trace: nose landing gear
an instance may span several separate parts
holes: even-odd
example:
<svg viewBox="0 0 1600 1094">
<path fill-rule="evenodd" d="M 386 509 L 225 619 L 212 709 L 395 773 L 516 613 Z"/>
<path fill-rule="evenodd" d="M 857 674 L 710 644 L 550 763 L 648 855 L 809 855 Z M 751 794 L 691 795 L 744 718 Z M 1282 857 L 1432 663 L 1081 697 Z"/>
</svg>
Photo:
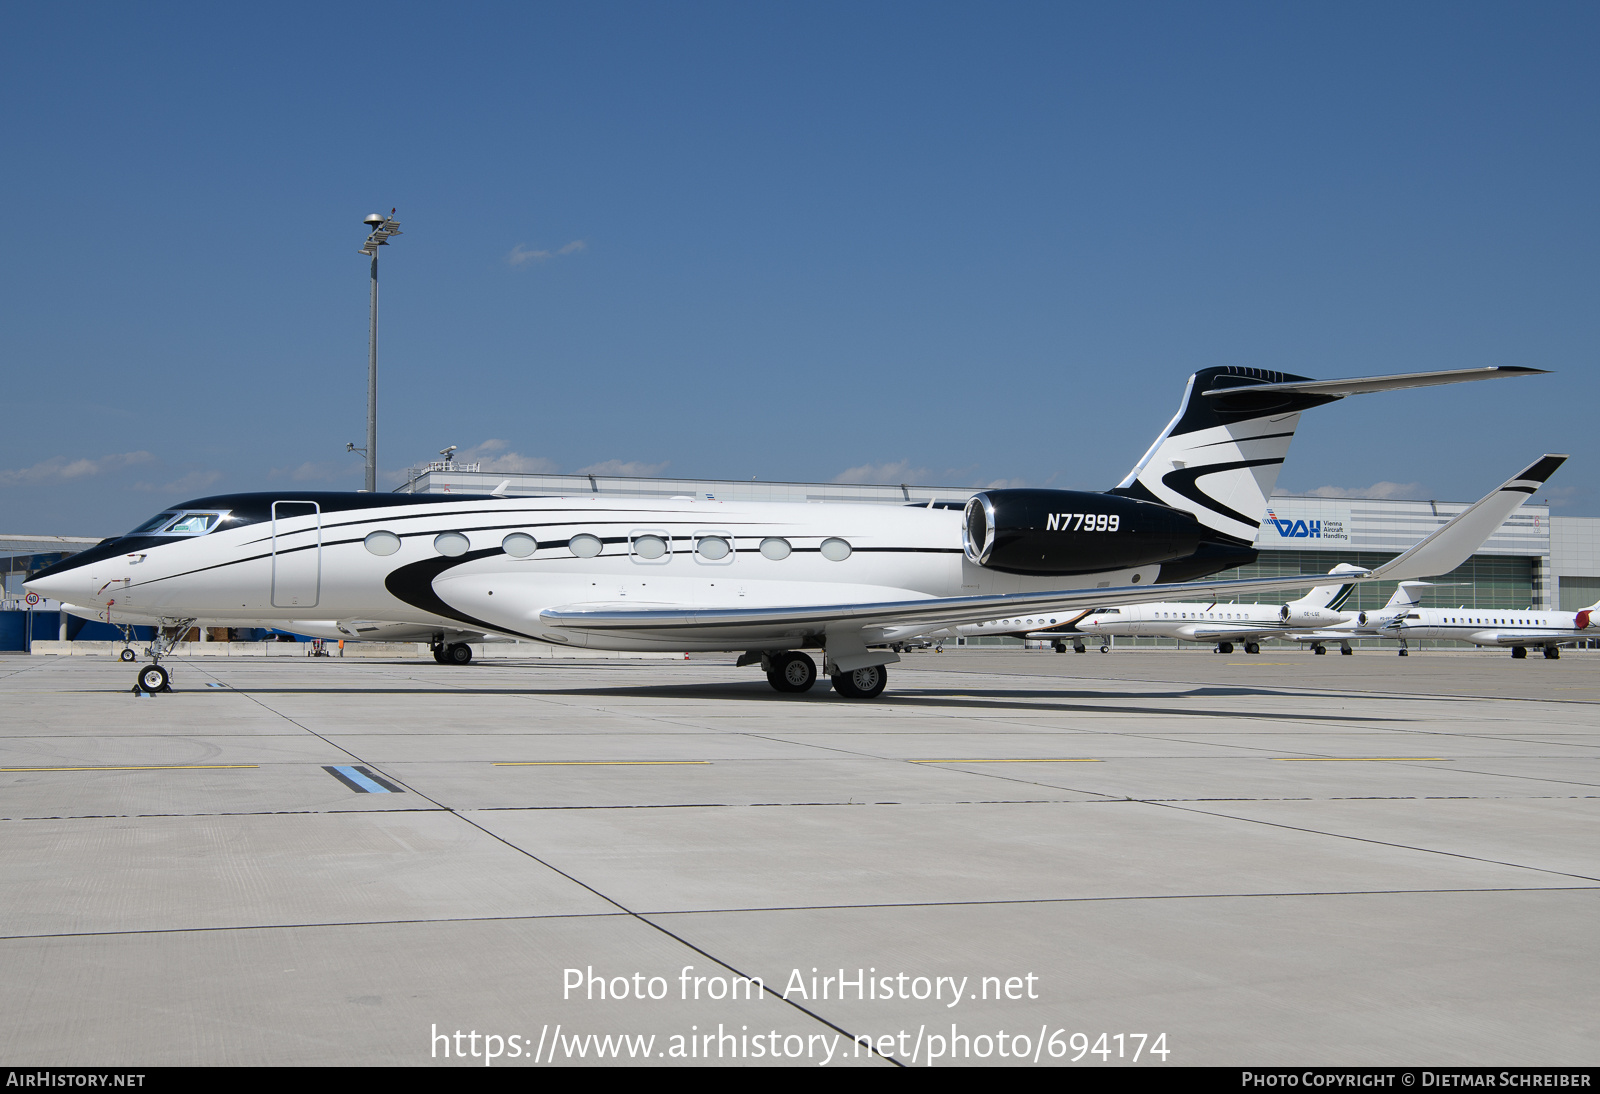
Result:
<svg viewBox="0 0 1600 1094">
<path fill-rule="evenodd" d="M 169 655 L 195 622 L 193 618 L 175 620 L 165 620 L 157 628 L 150 645 L 145 652 L 151 657 L 152 663 L 139 671 L 132 690 L 135 694 L 144 693 L 153 694 L 172 690 L 170 672 L 159 664 L 162 658 Z M 122 651 L 122 661 L 132 660 L 132 649 Z"/>
</svg>

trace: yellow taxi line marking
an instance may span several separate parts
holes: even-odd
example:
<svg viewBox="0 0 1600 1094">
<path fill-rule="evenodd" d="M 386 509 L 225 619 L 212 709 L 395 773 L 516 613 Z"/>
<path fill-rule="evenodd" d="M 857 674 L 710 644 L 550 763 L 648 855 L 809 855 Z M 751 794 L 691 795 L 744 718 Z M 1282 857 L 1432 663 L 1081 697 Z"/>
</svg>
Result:
<svg viewBox="0 0 1600 1094">
<path fill-rule="evenodd" d="M 1436 757 L 1337 757 L 1331 758 L 1309 757 L 1279 757 L 1274 759 L 1284 762 L 1387 762 L 1420 761 L 1452 762 L 1448 758 Z"/>
<path fill-rule="evenodd" d="M 1283 665 L 1287 665 L 1291 663 L 1273 662 L 1230 662 L 1226 665 L 1235 666 Z"/>
<path fill-rule="evenodd" d="M 709 765 L 712 761 L 528 761 L 526 762 L 494 762 L 491 766 L 662 766 L 685 765 Z"/>
<path fill-rule="evenodd" d="M 923 764 L 969 764 L 992 763 L 1041 763 L 1064 762 L 1104 762 L 1099 759 L 1091 758 L 974 758 L 970 759 L 915 759 L 908 762 Z"/>
<path fill-rule="evenodd" d="M 44 767 L 14 767 L 0 768 L 0 772 L 105 771 L 181 770 L 246 769 L 254 769 L 260 765 L 250 764 L 239 764 L 237 765 L 160 765 L 112 766 Z"/>
</svg>

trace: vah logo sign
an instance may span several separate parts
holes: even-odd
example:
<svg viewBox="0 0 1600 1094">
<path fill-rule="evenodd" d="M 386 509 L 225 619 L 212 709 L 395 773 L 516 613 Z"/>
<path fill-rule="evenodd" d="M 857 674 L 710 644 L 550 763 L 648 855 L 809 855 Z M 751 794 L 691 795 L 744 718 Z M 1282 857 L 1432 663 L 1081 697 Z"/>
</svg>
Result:
<svg viewBox="0 0 1600 1094">
<path fill-rule="evenodd" d="M 1281 540 L 1311 540 L 1334 541 L 1348 543 L 1350 539 L 1348 513 L 1342 512 L 1299 515 L 1282 507 L 1267 509 L 1262 531 L 1267 538 Z"/>
</svg>

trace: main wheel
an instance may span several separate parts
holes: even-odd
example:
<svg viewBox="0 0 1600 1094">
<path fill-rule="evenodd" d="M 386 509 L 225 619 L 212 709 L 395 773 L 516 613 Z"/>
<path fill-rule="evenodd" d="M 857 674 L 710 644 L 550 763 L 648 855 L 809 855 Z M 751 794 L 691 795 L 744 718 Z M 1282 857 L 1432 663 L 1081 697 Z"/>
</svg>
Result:
<svg viewBox="0 0 1600 1094">
<path fill-rule="evenodd" d="M 126 662 L 131 662 L 136 660 L 136 655 L 131 648 L 124 648 L 119 655 L 121 661 Z"/>
<path fill-rule="evenodd" d="M 1348 656 L 1353 654 L 1353 649 L 1348 646 L 1342 646 L 1339 654 Z"/>
<path fill-rule="evenodd" d="M 140 690 L 152 693 L 170 690 L 169 673 L 159 665 L 150 665 L 139 671 L 137 678 L 137 684 Z"/>
<path fill-rule="evenodd" d="M 799 651 L 787 651 L 769 658 L 772 667 L 767 676 L 770 685 L 776 690 L 783 693 L 801 693 L 811 690 L 817 678 L 817 667 L 811 657 Z"/>
<path fill-rule="evenodd" d="M 1086 648 L 1084 644 L 1078 643 L 1073 646 L 1073 651 L 1078 654 L 1086 653 Z"/>
<path fill-rule="evenodd" d="M 1099 651 L 1104 654 L 1109 652 L 1110 647 L 1109 644 L 1104 644 L 1100 646 Z"/>
<path fill-rule="evenodd" d="M 1065 653 L 1067 649 L 1066 643 L 1056 642 L 1053 646 L 1054 651 L 1061 654 Z"/>
<path fill-rule="evenodd" d="M 446 664 L 446 655 L 444 646 L 432 649 L 432 656 L 436 663 Z"/>
<path fill-rule="evenodd" d="M 1249 642 L 1245 644 L 1245 653 L 1248 655 L 1259 655 L 1260 651 L 1259 643 Z"/>
<path fill-rule="evenodd" d="M 831 679 L 834 690 L 843 697 L 857 699 L 866 699 L 877 698 L 884 690 L 888 679 L 885 666 L 870 666 L 847 673 L 834 674 Z"/>
<path fill-rule="evenodd" d="M 454 643 L 445 650 L 445 656 L 448 663 L 462 665 L 469 663 L 472 659 L 473 654 L 470 645 L 463 643 Z"/>
<path fill-rule="evenodd" d="M 1547 659 L 1559 659 L 1561 655 L 1559 647 L 1553 646 L 1544 646 L 1544 657 Z"/>
<path fill-rule="evenodd" d="M 1402 648 L 1398 650 L 1398 656 L 1403 657 L 1409 657 L 1409 650 L 1406 648 Z"/>
<path fill-rule="evenodd" d="M 1321 645 L 1313 645 L 1313 653 L 1316 655 L 1325 655 L 1327 651 L 1325 647 Z"/>
<path fill-rule="evenodd" d="M 1234 644 L 1230 641 L 1223 641 L 1218 643 L 1217 652 L 1224 654 L 1232 654 L 1234 651 Z"/>
<path fill-rule="evenodd" d="M 1513 646 L 1511 654 L 1514 659 L 1525 659 L 1527 655 L 1527 651 L 1526 647 L 1520 646 Z"/>
</svg>

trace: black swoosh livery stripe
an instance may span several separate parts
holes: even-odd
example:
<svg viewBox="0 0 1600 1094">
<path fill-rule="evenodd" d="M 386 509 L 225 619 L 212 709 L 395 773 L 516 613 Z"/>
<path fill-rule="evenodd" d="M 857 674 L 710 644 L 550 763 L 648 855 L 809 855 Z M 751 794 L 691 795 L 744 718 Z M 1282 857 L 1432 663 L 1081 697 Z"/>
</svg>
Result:
<svg viewBox="0 0 1600 1094">
<path fill-rule="evenodd" d="M 403 602 L 424 612 L 466 623 L 474 628 L 494 633 L 511 634 L 536 640 L 536 636 L 489 623 L 458 611 L 440 598 L 431 586 L 434 579 L 451 568 L 484 558 L 504 553 L 498 546 L 451 557 L 443 556 L 406 565 L 390 572 L 385 579 L 385 586 L 390 593 Z"/>
<path fill-rule="evenodd" d="M 1282 465 L 1284 458 L 1267 459 L 1226 463 L 1194 468 L 1182 468 L 1167 473 L 1162 479 L 1163 484 L 1182 496 L 1218 514 L 1248 526 L 1259 528 L 1260 523 L 1222 504 L 1200 490 L 1196 483 L 1199 478 L 1232 470 L 1242 470 L 1257 466 Z"/>
</svg>

